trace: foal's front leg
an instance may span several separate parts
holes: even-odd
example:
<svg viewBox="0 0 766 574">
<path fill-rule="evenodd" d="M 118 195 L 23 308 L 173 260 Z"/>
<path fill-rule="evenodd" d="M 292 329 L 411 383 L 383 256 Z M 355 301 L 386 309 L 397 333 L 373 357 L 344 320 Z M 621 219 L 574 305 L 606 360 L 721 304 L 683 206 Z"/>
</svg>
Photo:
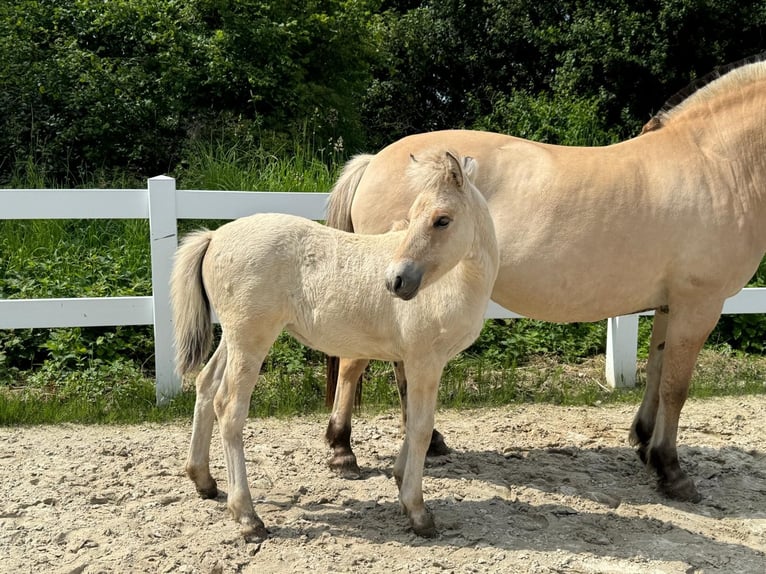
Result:
<svg viewBox="0 0 766 574">
<path fill-rule="evenodd" d="M 426 537 L 434 536 L 436 532 L 433 516 L 425 505 L 422 492 L 422 481 L 425 458 L 433 428 L 437 396 L 438 384 L 443 366 L 437 367 L 422 365 L 411 366 L 408 362 L 405 367 L 410 382 L 407 395 L 407 424 L 405 438 L 394 468 L 394 476 L 400 491 L 400 502 L 416 534 Z"/>
<path fill-rule="evenodd" d="M 403 362 L 399 361 L 393 363 L 394 371 L 400 402 L 402 431 L 405 431 L 407 418 L 407 379 Z M 443 435 L 434 427 L 431 437 L 427 453 L 428 457 L 444 456 L 449 454 L 453 451 L 446 445 Z"/>
</svg>

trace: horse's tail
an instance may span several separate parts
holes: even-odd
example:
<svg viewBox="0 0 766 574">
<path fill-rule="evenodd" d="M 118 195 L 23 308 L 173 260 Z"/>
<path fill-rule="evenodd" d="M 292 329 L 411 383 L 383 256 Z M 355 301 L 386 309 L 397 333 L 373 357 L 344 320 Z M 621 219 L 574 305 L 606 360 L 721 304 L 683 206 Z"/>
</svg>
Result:
<svg viewBox="0 0 766 574">
<path fill-rule="evenodd" d="M 176 349 L 176 370 L 181 376 L 199 366 L 208 356 L 212 345 L 213 335 L 209 301 L 202 280 L 202 263 L 212 237 L 213 231 L 202 230 L 188 234 L 176 252 L 170 281 L 171 289 L 171 298 Z"/>
<path fill-rule="evenodd" d="M 340 176 L 332 189 L 328 200 L 326 212 L 327 216 L 326 221 L 327 226 L 349 232 L 354 231 L 351 215 L 351 205 L 359 183 L 367 167 L 374 156 L 370 154 L 360 154 L 355 156 L 345 164 Z M 327 356 L 326 365 L 326 406 L 333 407 L 339 373 L 339 357 Z"/>
<path fill-rule="evenodd" d="M 354 231 L 351 215 L 351 205 L 359 183 L 367 167 L 374 156 L 370 154 L 358 154 L 346 163 L 339 178 L 333 187 L 329 196 L 326 211 L 327 215 L 326 224 L 330 227 L 350 232 Z"/>
</svg>

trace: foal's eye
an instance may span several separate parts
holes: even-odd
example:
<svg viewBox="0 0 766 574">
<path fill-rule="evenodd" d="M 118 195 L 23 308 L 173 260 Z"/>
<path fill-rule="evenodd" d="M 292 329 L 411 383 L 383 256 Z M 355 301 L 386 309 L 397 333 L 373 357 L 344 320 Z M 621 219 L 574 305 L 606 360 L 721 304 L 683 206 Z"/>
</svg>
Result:
<svg viewBox="0 0 766 574">
<path fill-rule="evenodd" d="M 433 226 L 435 228 L 445 228 L 451 223 L 451 219 L 447 216 L 440 216 L 434 221 Z"/>
</svg>

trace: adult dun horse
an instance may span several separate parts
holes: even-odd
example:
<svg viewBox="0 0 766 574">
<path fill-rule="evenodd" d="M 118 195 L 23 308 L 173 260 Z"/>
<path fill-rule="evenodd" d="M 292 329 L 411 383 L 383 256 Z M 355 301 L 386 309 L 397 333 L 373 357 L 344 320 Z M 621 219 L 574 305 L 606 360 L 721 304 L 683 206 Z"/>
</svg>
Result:
<svg viewBox="0 0 766 574">
<path fill-rule="evenodd" d="M 447 361 L 474 341 L 480 332 L 498 266 L 498 249 L 493 224 L 484 198 L 466 178 L 460 161 L 450 153 L 432 154 L 420 151 L 398 184 L 412 188 L 414 201 L 402 214 L 409 219 L 407 229 L 374 236 L 353 235 L 301 218 L 279 214 L 261 214 L 236 220 L 215 230 L 190 234 L 177 251 L 171 279 L 178 371 L 183 375 L 196 367 L 207 357 L 212 344 L 211 306 L 223 326 L 220 344 L 195 381 L 197 394 L 191 443 L 185 469 L 203 498 L 217 497 L 217 486 L 209 470 L 209 452 L 214 416 L 218 418 L 228 473 L 228 507 L 247 539 L 260 540 L 267 536 L 267 529 L 254 510 L 246 474 L 242 434 L 253 389 L 266 354 L 283 328 L 302 342 L 320 351 L 354 357 L 371 357 L 400 362 L 410 383 L 406 435 L 394 468 L 401 503 L 415 532 L 427 536 L 435 532 L 433 520 L 423 501 L 422 482 L 423 465 L 432 430 L 439 378 Z"/>
<path fill-rule="evenodd" d="M 482 167 L 475 182 L 488 201 L 499 241 L 500 269 L 491 299 L 527 317 L 554 322 L 592 321 L 649 309 L 655 310 L 645 394 L 630 431 L 630 442 L 637 446 L 640 457 L 657 473 L 659 489 L 674 499 L 696 501 L 701 499 L 692 479 L 680 468 L 676 445 L 679 419 L 698 352 L 719 318 L 724 300 L 739 291 L 754 273 L 766 249 L 766 64 L 762 57 L 721 74 L 674 105 L 667 105 L 648 123 L 640 137 L 605 147 L 568 147 L 542 144 L 498 134 L 472 131 L 445 131 L 408 136 L 373 155 L 360 155 L 348 161 L 328 203 L 328 225 L 357 233 L 380 233 L 393 221 L 404 217 L 415 195 L 403 175 L 409 156 L 437 143 L 475 158 Z M 347 357 L 340 362 L 337 394 L 326 436 L 333 450 L 330 467 L 352 475 L 360 472 L 350 445 L 351 417 L 356 383 L 368 361 Z"/>
</svg>

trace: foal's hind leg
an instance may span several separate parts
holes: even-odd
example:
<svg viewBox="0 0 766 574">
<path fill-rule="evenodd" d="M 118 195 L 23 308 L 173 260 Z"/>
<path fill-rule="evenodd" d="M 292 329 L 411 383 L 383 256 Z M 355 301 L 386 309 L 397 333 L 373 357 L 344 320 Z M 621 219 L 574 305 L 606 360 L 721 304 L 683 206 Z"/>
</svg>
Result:
<svg viewBox="0 0 766 574">
<path fill-rule="evenodd" d="M 687 397 L 690 380 L 699 351 L 718 320 L 723 301 L 714 302 L 685 299 L 683 303 L 671 304 L 668 321 L 658 394 L 658 405 L 654 427 L 646 454 L 647 463 L 657 472 L 659 488 L 669 497 L 678 500 L 699 501 L 701 497 L 692 480 L 680 467 L 677 451 L 677 435 L 680 413 Z"/>
<path fill-rule="evenodd" d="M 635 416 L 630 433 L 630 442 L 637 447 L 641 460 L 646 463 L 646 452 L 654 429 L 659 401 L 659 390 L 668 321 L 668 307 L 661 307 L 655 311 L 652 327 L 652 331 L 649 349 L 649 354 L 646 369 L 646 386 L 642 402 Z"/>
<path fill-rule="evenodd" d="M 253 336 L 251 330 L 245 330 L 240 337 L 227 338 L 228 355 L 222 383 L 214 399 L 214 407 L 218 420 L 228 474 L 228 488 L 227 505 L 234 519 L 241 525 L 242 533 L 247 540 L 258 542 L 264 540 L 268 534 L 264 524 L 255 512 L 247 480 L 242 432 L 247 418 L 252 391 L 258 378 L 261 365 L 271 345 L 279 333 L 278 329 L 274 332 Z M 244 344 L 240 344 L 245 336 L 248 340 Z"/>
<path fill-rule="evenodd" d="M 223 339 L 215 352 L 196 379 L 196 397 L 191 440 L 185 469 L 188 475 L 195 484 L 197 491 L 202 498 L 215 498 L 218 492 L 216 483 L 210 473 L 209 466 L 209 454 L 214 418 L 213 401 L 222 379 L 226 362 L 226 347 Z"/>
<path fill-rule="evenodd" d="M 393 363 L 395 378 L 399 394 L 401 413 L 401 421 L 402 431 L 406 430 L 407 414 L 407 379 L 403 362 L 399 361 Z M 441 433 L 434 428 L 432 432 L 431 438 L 427 454 L 430 457 L 442 456 L 452 453 L 451 449 L 447 446 Z"/>
<path fill-rule="evenodd" d="M 346 359 L 340 358 L 338 380 L 332 414 L 326 431 L 325 438 L 334 452 L 328 463 L 330 468 L 343 477 L 350 479 L 358 479 L 362 475 L 351 447 L 351 421 L 357 384 L 369 361 L 365 359 Z"/>
</svg>

